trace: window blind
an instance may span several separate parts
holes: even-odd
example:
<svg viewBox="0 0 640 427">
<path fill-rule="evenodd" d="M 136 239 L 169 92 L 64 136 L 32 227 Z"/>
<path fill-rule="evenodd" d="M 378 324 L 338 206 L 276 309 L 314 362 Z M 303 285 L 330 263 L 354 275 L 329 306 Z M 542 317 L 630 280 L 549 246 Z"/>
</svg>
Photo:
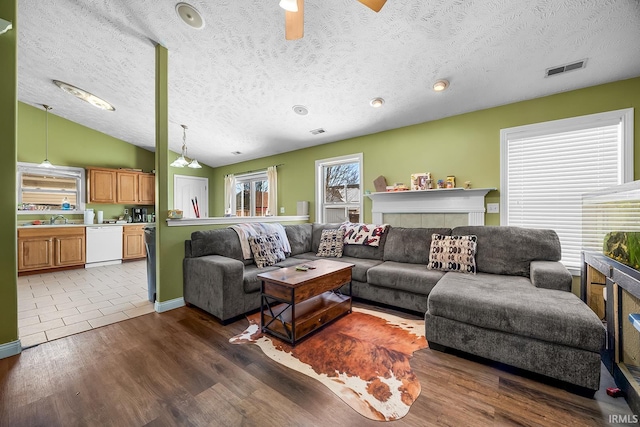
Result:
<svg viewBox="0 0 640 427">
<path fill-rule="evenodd" d="M 506 225 L 534 228 L 549 228 L 555 230 L 559 237 L 562 247 L 562 261 L 567 268 L 579 269 L 583 238 L 594 244 L 599 238 L 594 227 L 592 235 L 584 228 L 582 198 L 583 194 L 601 190 L 622 183 L 622 160 L 623 150 L 621 124 L 620 120 L 612 123 L 589 126 L 569 131 L 548 133 L 507 139 L 507 152 Z"/>
</svg>

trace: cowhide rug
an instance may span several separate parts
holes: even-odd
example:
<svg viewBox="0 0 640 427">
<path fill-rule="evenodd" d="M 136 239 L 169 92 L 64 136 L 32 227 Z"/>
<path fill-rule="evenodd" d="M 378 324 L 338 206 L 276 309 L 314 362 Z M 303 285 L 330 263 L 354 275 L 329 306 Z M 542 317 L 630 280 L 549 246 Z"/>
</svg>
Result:
<svg viewBox="0 0 640 427">
<path fill-rule="evenodd" d="M 251 343 L 258 345 L 267 356 L 279 363 L 320 381 L 350 406 L 365 417 L 375 420 L 395 420 L 404 417 L 421 392 L 421 385 L 408 364 L 413 352 L 427 347 L 423 320 L 408 320 L 390 314 L 353 307 L 353 312 L 341 318 L 302 340 L 294 347 L 274 337 L 261 334 L 259 313 L 249 317 L 249 327 L 241 334 L 230 339 L 230 343 L 239 344 Z"/>
</svg>

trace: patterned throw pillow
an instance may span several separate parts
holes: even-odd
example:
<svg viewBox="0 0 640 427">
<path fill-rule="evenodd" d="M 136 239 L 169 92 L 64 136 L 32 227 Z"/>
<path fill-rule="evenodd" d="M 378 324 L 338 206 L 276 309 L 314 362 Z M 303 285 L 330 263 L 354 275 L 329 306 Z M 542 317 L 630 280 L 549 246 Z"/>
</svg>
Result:
<svg viewBox="0 0 640 427">
<path fill-rule="evenodd" d="M 339 227 L 344 230 L 344 244 L 353 244 L 377 247 L 379 246 L 381 237 L 385 232 L 389 224 L 376 225 L 372 224 L 355 223 L 345 222 Z"/>
<path fill-rule="evenodd" d="M 429 261 L 427 268 L 432 270 L 451 271 L 465 273 L 476 274 L 476 267 L 475 256 L 477 244 L 477 236 L 473 235 L 468 235 L 448 236 L 437 234 L 433 234 L 430 250 Z"/>
<path fill-rule="evenodd" d="M 263 268 L 277 263 L 277 262 L 285 260 L 285 255 L 282 249 L 282 243 L 278 234 L 269 234 L 267 235 L 262 235 L 250 236 L 248 240 L 254 257 L 254 260 L 258 268 Z"/>
<path fill-rule="evenodd" d="M 322 231 L 318 251 L 316 255 L 320 257 L 342 257 L 343 249 L 343 243 L 344 231 L 341 229 L 326 229 Z"/>
</svg>

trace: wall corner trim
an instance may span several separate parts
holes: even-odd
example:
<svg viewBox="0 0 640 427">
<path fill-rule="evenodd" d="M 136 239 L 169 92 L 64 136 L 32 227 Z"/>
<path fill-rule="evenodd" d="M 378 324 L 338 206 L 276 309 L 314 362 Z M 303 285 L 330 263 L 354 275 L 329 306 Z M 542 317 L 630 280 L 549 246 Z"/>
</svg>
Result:
<svg viewBox="0 0 640 427">
<path fill-rule="evenodd" d="M 156 301 L 154 307 L 156 312 L 160 313 L 175 309 L 186 305 L 183 297 L 178 298 L 162 302 Z"/>
<path fill-rule="evenodd" d="M 15 341 L 9 342 L 4 344 L 0 344 L 0 359 L 6 358 L 20 354 L 22 350 L 20 339 Z"/>
</svg>

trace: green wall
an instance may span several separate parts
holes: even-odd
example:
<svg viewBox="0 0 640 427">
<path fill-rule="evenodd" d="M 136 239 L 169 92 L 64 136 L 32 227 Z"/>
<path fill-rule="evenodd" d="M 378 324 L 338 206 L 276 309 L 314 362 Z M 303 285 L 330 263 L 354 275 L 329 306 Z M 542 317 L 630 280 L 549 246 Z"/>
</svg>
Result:
<svg viewBox="0 0 640 427">
<path fill-rule="evenodd" d="M 374 191 L 373 180 L 380 175 L 384 175 L 388 183 L 401 182 L 409 184 L 410 174 L 416 172 L 431 172 L 435 179 L 444 179 L 448 175 L 455 175 L 458 184 L 469 180 L 475 188 L 500 188 L 500 129 L 534 123 L 632 107 L 640 108 L 640 77 L 474 112 L 416 125 L 318 146 L 238 164 L 216 168 L 211 183 L 214 198 L 211 216 L 221 216 L 223 212 L 223 178 L 225 174 L 258 169 L 282 163 L 278 177 L 279 205 L 285 207 L 286 214 L 296 214 L 296 201 L 307 200 L 311 202 L 310 209 L 311 219 L 315 220 L 314 185 L 314 165 L 316 160 L 326 158 L 362 152 L 364 160 L 364 190 Z M 640 112 L 635 113 L 635 178 L 640 179 Z M 486 214 L 486 224 L 499 226 L 499 214 Z M 371 221 L 371 201 L 365 197 L 364 220 Z M 487 202 L 499 202 L 499 191 L 488 193 Z"/>
<path fill-rule="evenodd" d="M 13 22 L 13 29 L 0 36 L 0 56 L 2 62 L 0 84 L 0 179 L 2 183 L 0 190 L 0 248 L 0 345 L 18 340 L 17 312 L 17 261 L 16 257 L 17 245 L 15 188 L 16 182 L 17 109 L 17 36 L 18 32 L 17 15 L 17 0 L 5 0 L 0 3 L 0 18 Z"/>
</svg>

